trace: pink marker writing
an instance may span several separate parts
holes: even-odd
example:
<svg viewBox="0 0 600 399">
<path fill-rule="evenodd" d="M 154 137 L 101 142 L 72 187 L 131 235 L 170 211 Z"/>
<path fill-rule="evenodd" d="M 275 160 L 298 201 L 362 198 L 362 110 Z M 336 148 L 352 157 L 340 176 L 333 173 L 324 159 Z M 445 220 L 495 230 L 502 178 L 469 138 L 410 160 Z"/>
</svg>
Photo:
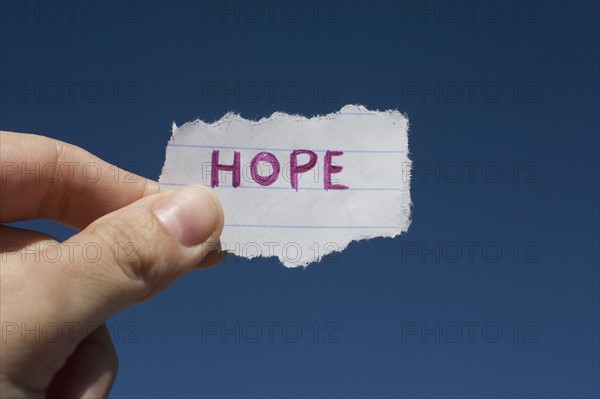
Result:
<svg viewBox="0 0 600 399">
<path fill-rule="evenodd" d="M 255 155 L 250 162 L 250 173 L 254 181 L 262 186 L 269 186 L 276 182 L 280 174 L 281 166 L 275 155 L 269 152 L 264 151 Z M 318 159 L 318 155 L 313 151 L 303 149 L 293 150 L 290 156 L 290 179 L 291 187 L 297 191 L 299 184 L 298 182 L 300 174 L 308 172 L 316 166 Z M 233 187 L 239 187 L 241 178 L 241 157 L 240 152 L 234 151 L 233 164 L 226 164 L 220 163 L 219 151 L 214 149 L 212 153 L 211 176 L 211 187 L 219 187 L 219 171 L 231 172 L 233 175 L 232 183 Z M 341 172 L 344 167 L 332 164 L 332 157 L 341 157 L 344 153 L 341 151 L 331 151 L 327 150 L 324 159 L 324 190 L 343 190 L 349 187 L 345 185 L 332 183 L 332 175 Z M 272 171 L 269 175 L 265 176 L 259 174 L 259 162 L 264 162 L 270 164 Z M 301 155 L 308 155 L 308 159 L 305 163 L 299 164 L 298 157 Z"/>
</svg>

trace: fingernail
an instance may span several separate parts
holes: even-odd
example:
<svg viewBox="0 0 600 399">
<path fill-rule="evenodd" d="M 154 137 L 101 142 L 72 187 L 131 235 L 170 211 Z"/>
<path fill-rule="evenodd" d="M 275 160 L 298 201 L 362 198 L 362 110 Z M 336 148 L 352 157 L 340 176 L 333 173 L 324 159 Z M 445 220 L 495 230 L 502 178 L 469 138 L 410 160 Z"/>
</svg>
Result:
<svg viewBox="0 0 600 399">
<path fill-rule="evenodd" d="M 201 244 L 208 240 L 218 226 L 219 220 L 219 211 L 216 203 L 211 194 L 205 189 L 199 186 L 187 186 L 171 193 L 153 207 L 153 212 L 158 219 L 166 228 L 171 234 L 175 238 L 184 246 L 193 246 Z"/>
</svg>

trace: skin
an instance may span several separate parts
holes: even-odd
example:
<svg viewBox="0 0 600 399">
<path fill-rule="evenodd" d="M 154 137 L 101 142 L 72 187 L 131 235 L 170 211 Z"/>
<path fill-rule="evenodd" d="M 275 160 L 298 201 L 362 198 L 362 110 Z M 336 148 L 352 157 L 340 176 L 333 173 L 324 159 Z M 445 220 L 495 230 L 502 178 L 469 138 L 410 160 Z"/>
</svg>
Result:
<svg viewBox="0 0 600 399">
<path fill-rule="evenodd" d="M 160 193 L 158 183 L 116 168 L 78 147 L 41 136 L 0 131 L 0 150 L 2 169 L 0 185 L 0 237 L 2 261 L 0 271 L 0 319 L 2 327 L 0 358 L 0 398 L 96 398 L 108 396 L 118 370 L 118 358 L 104 322 L 120 311 L 150 298 L 192 269 L 211 267 L 223 259 L 223 254 L 213 251 L 219 240 L 224 218 L 220 203 L 210 191 L 198 186 L 190 186 L 174 191 Z M 4 225 L 10 222 L 30 220 L 40 218 L 54 220 L 77 229 L 79 233 L 62 243 L 43 233 Z M 85 254 L 86 246 L 101 250 Z"/>
</svg>

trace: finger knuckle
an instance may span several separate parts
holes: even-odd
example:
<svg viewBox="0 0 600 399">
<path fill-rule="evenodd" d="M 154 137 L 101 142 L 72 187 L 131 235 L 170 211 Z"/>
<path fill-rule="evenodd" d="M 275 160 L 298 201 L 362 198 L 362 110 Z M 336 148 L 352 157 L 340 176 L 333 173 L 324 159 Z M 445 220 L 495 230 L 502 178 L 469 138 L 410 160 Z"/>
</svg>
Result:
<svg viewBox="0 0 600 399">
<path fill-rule="evenodd" d="M 106 262 L 112 268 L 116 268 L 125 278 L 125 283 L 135 286 L 141 297 L 146 297 L 151 286 L 149 279 L 152 274 L 151 270 L 154 263 L 153 259 L 143 249 L 148 248 L 148 240 L 146 236 L 148 229 L 138 225 L 134 226 L 126 220 L 122 220 L 118 223 L 100 224 L 93 227 L 91 233 L 99 242 L 100 246 L 107 249 Z M 113 269 L 108 272 L 112 273 Z"/>
</svg>

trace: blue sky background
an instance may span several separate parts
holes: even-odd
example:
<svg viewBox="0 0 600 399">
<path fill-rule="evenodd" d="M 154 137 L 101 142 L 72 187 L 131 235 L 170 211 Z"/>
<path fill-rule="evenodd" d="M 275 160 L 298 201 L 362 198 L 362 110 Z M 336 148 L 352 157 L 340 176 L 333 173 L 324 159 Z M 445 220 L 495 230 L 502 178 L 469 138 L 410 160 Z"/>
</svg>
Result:
<svg viewBox="0 0 600 399">
<path fill-rule="evenodd" d="M 159 178 L 172 121 L 181 124 L 199 117 L 210 122 L 233 110 L 248 118 L 260 118 L 279 111 L 311 115 L 330 113 L 351 102 L 375 109 L 397 108 L 410 117 L 410 149 L 415 168 L 412 181 L 413 221 L 407 235 L 352 244 L 349 249 L 307 269 L 287 270 L 273 259 L 243 260 L 232 256 L 213 270 L 191 273 L 161 295 L 108 321 L 122 362 L 112 397 L 207 397 L 590 398 L 599 396 L 599 101 L 599 5 L 596 1 L 548 2 L 307 2 L 268 3 L 173 1 L 39 3 L 6 1 L 1 5 L 1 129 L 44 134 L 79 145 L 106 160 L 150 178 Z M 73 231 L 53 223 L 40 221 L 26 224 L 65 240 Z"/>
</svg>

